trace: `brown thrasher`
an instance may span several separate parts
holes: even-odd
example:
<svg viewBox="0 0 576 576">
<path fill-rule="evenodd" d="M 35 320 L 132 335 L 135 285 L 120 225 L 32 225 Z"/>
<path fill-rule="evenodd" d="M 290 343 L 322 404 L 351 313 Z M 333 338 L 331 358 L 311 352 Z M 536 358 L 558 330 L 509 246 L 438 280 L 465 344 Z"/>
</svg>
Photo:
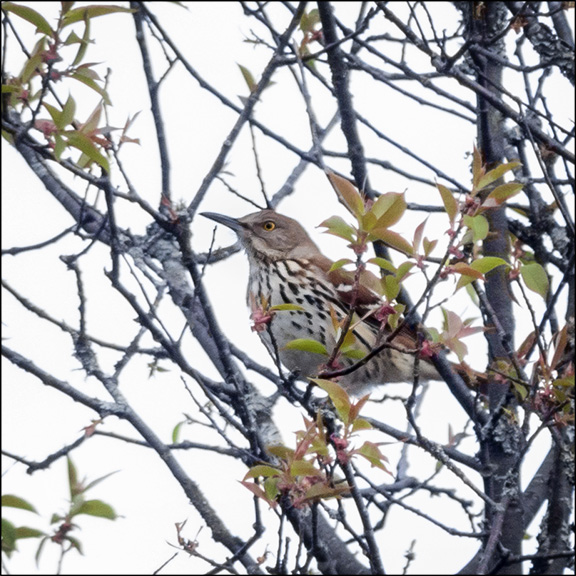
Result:
<svg viewBox="0 0 576 576">
<path fill-rule="evenodd" d="M 255 323 L 254 327 L 271 355 L 291 371 L 297 371 L 301 377 L 315 377 L 324 371 L 328 372 L 351 366 L 384 341 L 392 332 L 379 321 L 377 312 L 384 304 L 379 295 L 367 286 L 372 281 L 378 282 L 377 277 L 368 272 L 363 273 L 360 283 L 354 281 L 354 274 L 341 269 L 331 270 L 333 262 L 323 255 L 304 229 L 296 220 L 267 209 L 237 219 L 216 213 L 206 212 L 202 215 L 228 227 L 236 232 L 248 256 L 250 266 L 248 292 L 248 301 Z M 392 341 L 363 365 L 347 374 L 340 376 L 337 381 L 350 393 L 357 394 L 375 385 L 394 382 L 410 382 L 414 379 L 418 337 L 406 327 L 402 327 Z M 349 337 L 339 351 L 335 351 L 339 338 L 338 325 L 354 311 L 358 313 L 351 320 L 350 330 L 354 337 Z M 417 370 L 421 380 L 439 379 L 439 375 L 427 358 L 421 357 Z M 294 341 L 301 339 L 318 341 L 327 353 L 312 351 L 311 343 L 294 346 Z"/>
</svg>

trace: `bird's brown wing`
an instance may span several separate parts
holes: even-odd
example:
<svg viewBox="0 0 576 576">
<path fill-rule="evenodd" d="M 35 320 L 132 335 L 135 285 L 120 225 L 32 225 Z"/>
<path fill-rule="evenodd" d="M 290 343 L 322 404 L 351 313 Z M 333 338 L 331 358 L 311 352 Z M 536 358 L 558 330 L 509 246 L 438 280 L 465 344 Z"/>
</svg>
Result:
<svg viewBox="0 0 576 576">
<path fill-rule="evenodd" d="M 331 271 L 333 261 L 321 255 L 321 259 L 317 264 L 326 274 L 334 286 L 342 301 L 349 306 L 353 304 L 358 315 L 364 319 L 364 323 L 370 327 L 372 331 L 378 332 L 382 329 L 381 322 L 375 313 L 383 302 L 381 295 L 381 286 L 380 281 L 374 274 L 365 270 L 361 272 L 359 282 L 355 283 L 355 273 L 339 268 Z M 402 324 L 392 341 L 393 346 L 407 351 L 414 350 L 419 347 L 421 338 L 416 330 L 407 324 Z M 465 363 L 451 363 L 453 370 L 460 375 L 468 386 L 475 388 L 486 383 L 488 379 L 486 374 L 472 369 Z M 423 356 L 424 364 L 432 366 L 430 358 Z M 426 330 L 422 330 L 423 335 Z"/>
</svg>

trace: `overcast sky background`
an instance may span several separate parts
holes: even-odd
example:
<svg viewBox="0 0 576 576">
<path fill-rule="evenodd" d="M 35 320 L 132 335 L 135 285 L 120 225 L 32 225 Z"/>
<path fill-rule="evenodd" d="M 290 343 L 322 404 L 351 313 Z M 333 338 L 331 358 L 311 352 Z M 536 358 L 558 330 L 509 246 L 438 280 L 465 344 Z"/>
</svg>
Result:
<svg viewBox="0 0 576 576">
<path fill-rule="evenodd" d="M 86 495 L 109 502 L 122 517 L 115 522 L 87 517 L 78 518 L 85 557 L 71 552 L 64 561 L 63 574 L 119 573 L 152 573 L 176 551 L 166 541 L 176 544 L 175 522 L 189 519 L 184 535 L 192 540 L 203 524 L 167 471 L 155 465 L 157 456 L 149 451 L 98 437 L 90 440 L 71 456 L 81 474 L 90 480 L 116 470 L 120 471 Z M 160 188 L 160 169 L 148 99 L 131 15 L 117 15 L 94 19 L 88 61 L 102 62 L 102 76 L 110 66 L 109 91 L 113 102 L 109 124 L 122 127 L 127 117 L 142 111 L 129 134 L 142 142 L 125 148 L 121 157 L 138 193 L 156 207 Z M 248 89 L 236 64 L 246 65 L 257 78 L 269 59 L 269 52 L 244 41 L 251 34 L 238 3 L 187 3 L 187 11 L 171 3 L 151 3 L 154 12 L 199 73 L 238 104 Z M 189 203 L 211 166 L 237 117 L 176 67 L 162 89 L 171 163 L 173 199 Z M 4 449 L 37 461 L 77 438 L 95 415 L 55 393 L 3 360 L 2 433 Z M 389 92 L 385 95 L 359 89 L 354 94 L 356 106 L 381 107 L 387 129 L 408 146 L 439 165 L 461 183 L 470 182 L 469 156 L 475 137 L 474 127 L 453 131 L 444 118 Z M 35 244 L 51 237 L 73 223 L 58 203 L 47 193 L 4 139 L 2 143 L 2 248 Z M 3 260 L 3 276 L 33 302 L 76 326 L 78 302 L 72 297 L 74 278 L 57 255 L 78 253 L 85 245 L 72 237 L 40 252 Z M 411 540 L 418 539 L 412 573 L 449 573 L 461 567 L 476 551 L 476 541 L 460 539 L 455 550 L 453 538 L 414 516 L 406 517 L 395 525 L 383 555 L 388 573 L 401 572 Z M 31 353 L 37 365 L 97 396 L 104 395 L 99 387 L 84 379 L 75 360 L 61 352 L 70 348 L 67 336 L 24 313 L 12 296 L 3 295 L 3 332 L 11 348 Z M 206 280 L 217 316 L 232 340 L 242 346 L 252 341 L 255 360 L 273 366 L 250 326 L 244 299 L 248 268 L 242 253 L 206 270 Z M 149 380 L 146 365 L 130 367 L 122 391 L 167 443 L 189 400 L 178 374 L 169 371 Z M 3 491 L 27 498 L 41 513 L 42 519 L 12 509 L 7 516 L 15 522 L 39 527 L 52 512 L 64 512 L 67 490 L 65 462 L 61 459 L 47 470 L 28 476 L 22 466 L 2 457 Z M 296 194 L 281 204 L 279 211 L 299 219 L 323 250 L 334 259 L 347 256 L 344 242 L 319 233 L 318 224 L 332 214 L 346 215 L 321 171 L 311 167 L 299 181 Z M 237 523 L 230 522 L 229 529 L 246 538 L 245 516 L 252 513 L 250 496 L 237 483 L 246 472 L 240 465 L 204 453 L 188 452 L 178 457 L 183 466 L 204 472 L 201 487 L 222 508 L 238 508 Z M 256 108 L 257 118 L 276 127 L 285 138 L 309 149 L 311 141 L 301 99 L 282 71 Z M 91 301 L 89 329 L 96 334 L 108 334 L 111 321 L 132 330 L 134 315 L 110 289 L 101 269 L 110 269 L 106 248 L 97 246 L 89 256 L 94 266 L 83 267 Z M 448 441 L 448 419 L 458 431 L 466 416 L 441 383 L 432 383 L 422 406 L 424 431 L 441 444 Z M 229 156 L 230 181 L 243 193 L 263 205 L 247 126 Z M 258 150 L 269 194 L 278 190 L 298 161 L 267 140 Z M 34 564 L 35 541 L 20 543 L 20 551 L 7 563 L 11 574 L 54 573 L 57 560 L 56 546 L 46 546 L 38 569 Z M 201 208 L 239 217 L 255 209 L 215 184 Z M 372 185 L 383 191 L 407 191 L 407 200 L 422 200 L 423 188 L 391 173 L 373 172 Z M 163 573 L 187 574 L 208 571 L 208 565 L 181 552 Z M 143 212 L 118 204 L 118 222 L 141 234 L 150 220 Z M 405 414 L 399 403 L 371 406 L 379 418 L 398 428 L 405 428 Z M 193 224 L 194 248 L 206 251 L 212 240 L 213 223 L 198 217 Z M 299 412 L 281 402 L 277 409 L 285 412 L 284 440 L 292 442 L 292 432 L 301 428 Z M 98 101 L 93 92 L 74 86 L 79 118 L 87 116 Z M 450 307 L 464 317 L 477 314 L 462 293 L 447 292 Z M 473 352 L 470 363 L 481 370 L 486 348 L 482 336 L 468 341 Z M 445 241 L 446 220 L 431 219 L 426 235 Z M 206 528 L 198 537 L 201 553 L 218 558 Z M 55 18 L 59 2 L 33 2 L 34 9 Z M 566 110 L 566 115 L 573 115 L 573 94 L 551 93 Z M 325 125 L 335 111 L 332 105 L 314 107 L 321 125 Z M 391 147 L 370 152 L 390 161 L 404 157 Z M 216 246 L 234 243 L 232 231 L 218 228 Z M 340 18 L 348 10 L 353 22 L 359 3 L 337 3 Z M 384 448 L 393 468 L 401 447 L 394 444 Z M 103 428 L 134 436 L 127 426 L 116 421 Z M 203 353 L 190 342 L 190 357 L 202 362 Z M 333 160 L 332 167 L 349 174 L 347 162 Z M 439 198 L 426 189 L 426 203 L 439 204 Z M 166 318 L 175 331 L 182 327 L 180 318 Z M 275 543 L 275 527 L 262 542 Z M 413 228 L 426 217 L 422 212 L 412 219 Z M 32 26 L 18 23 L 20 31 L 32 34 Z M 84 182 L 74 181 L 76 192 L 83 194 Z M 8 46 L 9 59 L 17 55 L 15 45 Z M 434 461 L 413 464 L 433 468 Z M 335 129 L 333 146 L 342 141 Z M 118 358 L 110 355 L 107 370 Z M 446 2 L 447 17 L 455 12 Z M 402 231 L 410 239 L 414 228 Z M 387 522 L 397 521 L 393 511 Z M 471 442 L 461 447 L 471 451 Z M 253 555 L 264 552 L 257 546 Z"/>
</svg>

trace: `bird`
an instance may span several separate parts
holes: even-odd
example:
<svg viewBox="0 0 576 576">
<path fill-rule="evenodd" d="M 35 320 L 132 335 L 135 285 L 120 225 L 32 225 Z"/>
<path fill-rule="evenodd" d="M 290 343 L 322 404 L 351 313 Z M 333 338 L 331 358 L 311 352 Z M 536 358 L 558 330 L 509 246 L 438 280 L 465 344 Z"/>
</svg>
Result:
<svg viewBox="0 0 576 576">
<path fill-rule="evenodd" d="M 424 381 L 441 379 L 428 356 L 418 356 L 422 340 L 418 333 L 405 324 L 395 331 L 393 339 L 387 343 L 392 331 L 386 323 L 386 304 L 375 288 L 380 279 L 366 269 L 355 282 L 355 274 L 340 268 L 333 268 L 333 261 L 323 254 L 300 223 L 271 209 L 266 209 L 238 218 L 212 212 L 202 212 L 203 216 L 229 228 L 236 233 L 248 257 L 249 267 L 247 301 L 252 313 L 253 327 L 272 357 L 293 373 L 304 379 L 343 372 L 334 378 L 350 395 L 360 395 L 382 384 L 414 381 L 415 376 Z"/>
</svg>

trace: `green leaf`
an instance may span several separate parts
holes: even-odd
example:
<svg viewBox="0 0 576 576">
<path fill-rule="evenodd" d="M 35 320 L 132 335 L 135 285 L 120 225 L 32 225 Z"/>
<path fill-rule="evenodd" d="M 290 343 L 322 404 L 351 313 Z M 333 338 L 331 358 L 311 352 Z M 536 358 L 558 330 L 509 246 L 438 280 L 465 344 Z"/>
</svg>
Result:
<svg viewBox="0 0 576 576">
<path fill-rule="evenodd" d="M 71 31 L 71 32 L 66 39 L 63 44 L 67 46 L 75 44 L 83 42 L 82 41 L 82 39 L 77 35 L 75 31 Z"/>
<path fill-rule="evenodd" d="M 487 208 L 499 206 L 506 201 L 520 193 L 523 187 L 522 183 L 515 182 L 511 182 L 496 187 L 488 196 L 482 204 L 482 206 Z"/>
<path fill-rule="evenodd" d="M 483 275 L 499 266 L 503 265 L 507 267 L 511 267 L 504 259 L 497 257 L 485 257 L 473 261 L 470 265 L 471 268 L 483 274 Z"/>
<path fill-rule="evenodd" d="M 458 262 L 452 266 L 452 270 L 457 273 L 462 275 L 458 281 L 456 286 L 455 291 L 457 291 L 461 288 L 469 284 L 475 280 L 484 280 L 484 277 L 482 273 L 471 266 L 462 262 Z"/>
<path fill-rule="evenodd" d="M 37 73 L 37 70 L 41 67 L 42 63 L 42 58 L 41 54 L 35 54 L 29 58 L 25 64 L 20 76 L 22 83 L 25 84 L 29 82 L 33 75 Z"/>
<path fill-rule="evenodd" d="M 179 440 L 180 436 L 180 432 L 183 425 L 186 424 L 186 421 L 182 421 L 178 423 L 177 423 L 172 432 L 172 443 L 176 444 Z"/>
<path fill-rule="evenodd" d="M 117 473 L 119 471 L 113 471 L 90 482 L 86 484 L 82 492 L 84 493 L 88 491 L 90 489 L 99 484 L 111 476 Z"/>
<path fill-rule="evenodd" d="M 364 202 L 360 194 L 354 185 L 350 181 L 331 172 L 328 172 L 327 175 L 333 187 L 337 194 L 339 200 L 359 221 L 364 212 Z"/>
<path fill-rule="evenodd" d="M 308 43 L 303 39 L 299 46 L 299 54 L 302 60 L 303 59 L 311 55 L 311 51 L 309 49 Z M 304 61 L 304 65 L 314 71 L 316 71 L 315 58 L 308 58 Z"/>
<path fill-rule="evenodd" d="M 484 175 L 479 181 L 476 188 L 479 190 L 483 188 L 492 183 L 500 178 L 506 173 L 522 165 L 517 161 L 513 161 L 508 163 L 504 163 L 491 170 Z"/>
<path fill-rule="evenodd" d="M 280 494 L 277 488 L 277 483 L 272 479 L 267 479 L 264 483 L 265 491 L 257 484 L 253 482 L 241 481 L 240 483 L 257 497 L 267 502 L 272 507 L 276 507 L 277 503 L 273 500 Z"/>
<path fill-rule="evenodd" d="M 350 411 L 350 418 L 352 422 L 355 422 L 358 418 L 361 411 L 370 398 L 370 394 L 366 394 L 357 401 L 356 403 L 352 404 Z M 366 420 L 366 424 L 370 424 L 367 422 Z"/>
<path fill-rule="evenodd" d="M 34 528 L 23 526 L 19 526 L 21 527 L 16 528 L 16 539 L 36 538 L 45 536 L 45 533 L 40 530 Z"/>
<path fill-rule="evenodd" d="M 321 482 L 312 485 L 306 492 L 305 497 L 307 501 L 314 501 L 323 500 L 336 497 L 337 498 L 341 496 L 342 494 L 350 491 L 350 487 L 345 484 L 333 487 L 329 486 Z"/>
<path fill-rule="evenodd" d="M 2 94 L 9 93 L 13 94 L 20 93 L 22 89 L 22 87 L 17 85 L 9 85 L 3 84 L 1 88 Z"/>
<path fill-rule="evenodd" d="M 44 537 L 40 542 L 37 550 L 35 555 L 35 559 L 37 566 L 39 563 L 40 559 L 44 546 L 47 541 L 50 541 L 49 537 Z"/>
<path fill-rule="evenodd" d="M 272 455 L 284 460 L 289 460 L 294 458 L 295 451 L 291 448 L 287 447 L 283 445 L 271 445 L 267 447 L 267 451 Z"/>
<path fill-rule="evenodd" d="M 36 26 L 36 31 L 51 37 L 53 36 L 53 31 L 48 23 L 43 16 L 31 8 L 19 4 L 15 4 L 11 2 L 2 2 L 2 10 L 10 12 L 31 23 Z"/>
<path fill-rule="evenodd" d="M 383 292 L 387 300 L 390 301 L 394 300 L 398 295 L 400 291 L 400 285 L 397 278 L 391 275 L 388 275 L 383 277 L 381 281 L 382 285 Z"/>
<path fill-rule="evenodd" d="M 69 144 L 86 154 L 90 160 L 95 162 L 101 166 L 107 173 L 110 173 L 110 166 L 107 158 L 101 154 L 96 146 L 89 137 L 82 133 L 77 131 L 70 131 L 65 133 Z"/>
<path fill-rule="evenodd" d="M 341 350 L 343 355 L 348 358 L 359 360 L 365 357 L 367 353 L 366 351 L 355 348 L 346 349 L 342 348 Z"/>
<path fill-rule="evenodd" d="M 96 66 L 101 63 L 95 62 L 90 63 L 86 63 L 82 64 L 77 67 L 77 72 L 83 76 L 84 76 L 95 81 L 102 81 L 99 75 L 94 68 Z"/>
<path fill-rule="evenodd" d="M 72 501 L 81 491 L 78 485 L 78 481 L 77 470 L 70 457 L 67 457 L 68 483 L 69 481 L 70 497 Z"/>
<path fill-rule="evenodd" d="M 12 552 L 16 551 L 16 543 L 17 539 L 16 532 L 16 528 L 13 523 L 2 517 L 1 526 L 2 548 L 2 552 L 6 554 L 10 559 Z"/>
<path fill-rule="evenodd" d="M 518 396 L 520 400 L 520 401 L 524 401 L 527 397 L 529 392 L 528 388 L 522 384 L 514 381 L 512 381 L 512 383 Z"/>
<path fill-rule="evenodd" d="M 352 430 L 354 432 L 362 430 L 369 430 L 373 428 L 373 427 L 368 421 L 363 418 L 356 418 L 353 423 Z"/>
<path fill-rule="evenodd" d="M 487 237 L 489 230 L 489 225 L 488 221 L 485 217 L 481 215 L 473 216 L 468 215 L 464 215 L 463 220 L 464 224 L 472 231 L 474 243 L 483 240 Z"/>
<path fill-rule="evenodd" d="M 83 555 L 83 552 L 81 543 L 77 538 L 73 537 L 68 534 L 65 538 L 66 541 L 71 544 L 72 547 L 76 549 L 79 553 Z"/>
<path fill-rule="evenodd" d="M 318 9 L 313 9 L 308 13 L 304 13 L 301 18 L 300 25 L 300 29 L 304 32 L 312 32 L 315 25 L 319 23 L 320 19 L 319 17 L 319 13 Z"/>
<path fill-rule="evenodd" d="M 337 270 L 348 264 L 354 263 L 351 259 L 347 258 L 342 258 L 332 264 L 329 271 L 330 272 Z"/>
<path fill-rule="evenodd" d="M 78 50 L 73 61 L 73 66 L 77 66 L 83 59 L 87 50 L 88 46 L 90 42 L 90 21 L 87 17 L 85 20 L 85 28 L 84 32 L 83 37 L 80 41 L 80 45 Z"/>
<path fill-rule="evenodd" d="M 428 217 L 424 221 L 417 226 L 414 232 L 412 243 L 414 253 L 417 253 L 421 243 L 424 230 L 427 223 Z"/>
<path fill-rule="evenodd" d="M 246 474 L 244 480 L 251 478 L 255 478 L 262 477 L 266 478 L 271 477 L 275 477 L 280 474 L 280 470 L 271 466 L 263 465 L 257 465 L 250 468 Z"/>
<path fill-rule="evenodd" d="M 351 407 L 351 401 L 346 391 L 338 384 L 330 380 L 322 379 L 311 379 L 313 382 L 326 392 L 327 392 L 334 406 L 345 425 L 348 425 L 348 419 Z"/>
<path fill-rule="evenodd" d="M 470 276 L 474 279 L 484 280 L 483 275 L 479 270 L 477 270 L 470 265 L 463 262 L 458 262 L 452 266 L 452 270 L 457 273 Z"/>
<path fill-rule="evenodd" d="M 67 142 L 58 134 L 54 134 L 54 155 L 56 159 L 60 160 L 62 154 L 67 148 Z"/>
<path fill-rule="evenodd" d="M 568 344 L 568 326 L 564 324 L 564 327 L 554 335 L 554 354 L 550 363 L 550 369 L 555 370 L 560 362 L 562 361 L 565 355 L 566 347 Z"/>
<path fill-rule="evenodd" d="M 319 354 L 322 354 L 328 356 L 328 353 L 324 345 L 317 341 L 316 340 L 299 338 L 301 339 L 295 339 L 287 343 L 284 347 L 284 349 L 293 350 L 297 350 Z"/>
<path fill-rule="evenodd" d="M 91 5 L 86 7 L 76 8 L 71 10 L 66 13 L 63 19 L 63 27 L 83 20 L 105 15 L 116 13 L 133 13 L 138 10 L 124 8 L 119 6 L 105 5 Z"/>
<path fill-rule="evenodd" d="M 368 260 L 368 262 L 373 263 L 380 267 L 382 269 L 395 274 L 397 271 L 396 267 L 392 263 L 385 259 L 380 257 L 375 257 Z"/>
<path fill-rule="evenodd" d="M 458 203 L 453 194 L 447 187 L 437 183 L 437 187 L 441 195 L 445 210 L 449 218 L 451 223 L 453 223 L 458 213 Z"/>
<path fill-rule="evenodd" d="M 54 514 L 56 513 L 52 514 L 50 520 L 50 524 L 53 524 L 64 521 L 64 517 L 58 514 Z"/>
<path fill-rule="evenodd" d="M 548 277 L 543 267 L 537 263 L 529 263 L 531 264 L 524 265 L 520 267 L 520 273 L 527 287 L 541 296 L 545 298 L 548 291 L 549 285 Z"/>
<path fill-rule="evenodd" d="M 378 467 L 384 471 L 390 473 L 389 472 L 383 462 L 387 460 L 387 459 L 381 452 L 379 448 L 376 444 L 372 442 L 366 441 L 359 449 L 355 450 L 355 452 L 367 459 L 373 467 Z"/>
<path fill-rule="evenodd" d="M 237 64 L 249 89 L 250 93 L 256 92 L 258 85 L 249 69 L 243 66 L 244 65 Z"/>
<path fill-rule="evenodd" d="M 55 125 L 58 127 L 61 117 L 62 113 L 59 109 L 52 105 L 45 102 L 44 101 L 43 105 L 49 113 Z"/>
<path fill-rule="evenodd" d="M 316 502 L 334 497 L 340 496 L 341 492 L 336 489 L 331 487 L 324 482 L 319 482 L 312 485 L 305 493 L 305 500 L 311 502 Z"/>
<path fill-rule="evenodd" d="M 63 15 L 67 14 L 70 9 L 72 9 L 72 8 L 75 3 L 74 1 L 62 1 L 61 4 L 62 9 L 62 13 Z"/>
<path fill-rule="evenodd" d="M 473 190 L 477 192 L 478 184 L 480 180 L 484 174 L 484 168 L 481 153 L 476 146 L 474 146 L 473 153 L 472 169 L 473 181 Z"/>
<path fill-rule="evenodd" d="M 78 68 L 75 73 L 69 75 L 69 77 L 78 81 L 84 84 L 92 89 L 98 93 L 102 97 L 106 104 L 111 105 L 111 101 L 107 92 L 94 81 L 91 76 L 93 71 L 90 71 L 86 68 Z"/>
<path fill-rule="evenodd" d="M 292 477 L 301 476 L 319 476 L 319 471 L 311 462 L 304 460 L 296 460 L 291 464 L 290 469 L 290 473 Z"/>
<path fill-rule="evenodd" d="M 355 228 L 344 221 L 344 219 L 339 216 L 332 216 L 319 225 L 327 228 L 326 232 L 344 239 L 352 243 L 356 242 L 356 236 L 357 232 Z"/>
<path fill-rule="evenodd" d="M 423 246 L 424 256 L 427 257 L 432 253 L 436 246 L 438 242 L 438 240 L 437 239 L 433 240 L 429 240 L 426 236 L 423 240 Z"/>
<path fill-rule="evenodd" d="M 561 378 L 553 380 L 552 384 L 554 387 L 570 389 L 574 388 L 575 384 L 575 379 L 574 374 L 570 376 L 565 378 Z"/>
<path fill-rule="evenodd" d="M 287 303 L 283 304 L 281 304 L 272 306 L 271 305 L 270 310 L 279 311 L 305 311 L 305 308 L 299 305 Z"/>
<path fill-rule="evenodd" d="M 413 251 L 412 245 L 410 243 L 397 233 L 387 229 L 388 228 L 374 228 L 369 235 L 369 240 L 380 240 L 389 246 L 408 255 L 412 255 Z"/>
<path fill-rule="evenodd" d="M 99 517 L 114 520 L 118 517 L 113 508 L 100 500 L 89 500 L 82 503 L 76 510 L 74 515 L 84 514 L 96 517 Z"/>
<path fill-rule="evenodd" d="M 356 349 L 356 338 L 352 330 L 348 329 L 344 335 L 341 348 L 341 352 L 349 351 L 353 354 L 352 358 L 356 353 L 352 351 Z M 341 328 L 339 327 L 336 331 L 336 338 L 339 339 L 341 335 Z"/>
<path fill-rule="evenodd" d="M 63 108 L 57 127 L 60 129 L 64 129 L 65 127 L 73 122 L 75 116 L 76 104 L 74 99 L 70 96 L 69 96 Z"/>
<path fill-rule="evenodd" d="M 101 117 L 103 108 L 102 103 L 98 103 L 94 110 L 90 114 L 86 120 L 81 126 L 80 131 L 81 132 L 86 135 L 89 136 L 97 132 Z"/>
<path fill-rule="evenodd" d="M 278 503 L 274 500 L 280 495 L 280 491 L 278 487 L 279 478 L 275 477 L 276 478 L 267 478 L 264 482 L 264 486 L 265 492 L 264 499 L 268 502 L 271 507 L 276 507 Z"/>
<path fill-rule="evenodd" d="M 33 505 L 27 501 L 17 496 L 9 494 L 2 495 L 1 502 L 2 507 L 9 507 L 21 509 L 30 511 L 36 513 L 37 512 Z"/>
<path fill-rule="evenodd" d="M 369 210 L 376 218 L 375 228 L 388 228 L 399 221 L 407 208 L 405 198 L 403 193 L 398 193 L 390 192 L 380 196 Z"/>
<path fill-rule="evenodd" d="M 400 282 L 406 278 L 415 264 L 412 262 L 406 261 L 399 265 L 397 270 L 396 277 L 399 282 Z"/>
</svg>

